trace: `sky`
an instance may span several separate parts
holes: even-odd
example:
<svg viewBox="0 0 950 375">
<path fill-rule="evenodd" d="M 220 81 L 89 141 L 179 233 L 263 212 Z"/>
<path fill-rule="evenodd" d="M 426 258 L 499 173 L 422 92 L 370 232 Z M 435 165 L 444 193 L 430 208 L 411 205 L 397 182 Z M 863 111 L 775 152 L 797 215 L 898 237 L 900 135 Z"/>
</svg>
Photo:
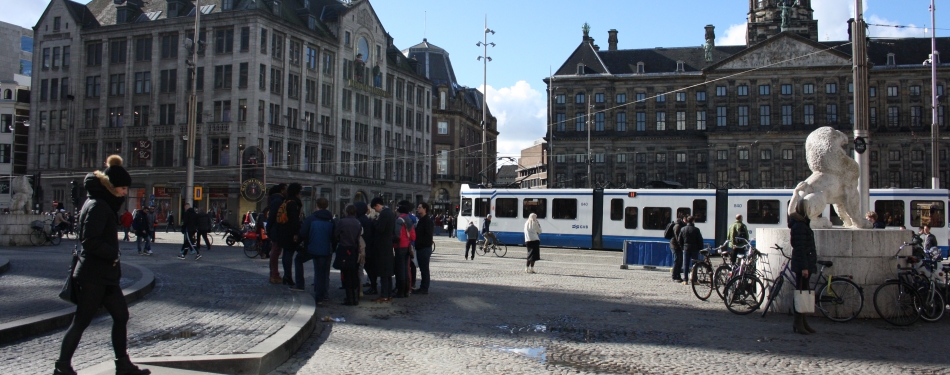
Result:
<svg viewBox="0 0 950 375">
<path fill-rule="evenodd" d="M 371 2 L 386 31 L 392 35 L 397 48 L 405 49 L 425 39 L 449 52 L 459 84 L 483 89 L 483 63 L 476 59 L 484 53 L 475 43 L 485 40 L 484 21 L 495 34 L 488 34 L 488 41 L 496 46 L 488 48 L 487 55 L 493 59 L 487 66 L 487 95 L 490 111 L 498 118 L 499 133 L 498 156 L 519 156 L 521 150 L 546 134 L 547 103 L 543 79 L 560 66 L 581 42 L 581 27 L 586 21 L 591 27 L 590 34 L 598 45 L 607 49 L 607 30 L 618 29 L 618 49 L 695 46 L 704 44 L 704 25 L 716 25 L 716 45 L 741 45 L 745 43 L 745 24 L 748 11 L 748 0 L 689 0 L 667 1 L 641 0 L 523 0 L 519 1 L 505 0 L 376 0 Z M 930 0 L 864 0 L 865 19 L 870 24 L 915 26 L 907 28 L 870 26 L 870 37 L 930 37 Z M 819 40 L 847 40 L 847 19 L 852 17 L 854 0 L 812 0 L 812 6 L 818 19 Z M 32 28 L 50 0 L 0 0 L 6 10 L 0 14 L 0 21 Z M 938 0 L 937 17 L 937 36 L 950 36 L 950 1 Z"/>
</svg>

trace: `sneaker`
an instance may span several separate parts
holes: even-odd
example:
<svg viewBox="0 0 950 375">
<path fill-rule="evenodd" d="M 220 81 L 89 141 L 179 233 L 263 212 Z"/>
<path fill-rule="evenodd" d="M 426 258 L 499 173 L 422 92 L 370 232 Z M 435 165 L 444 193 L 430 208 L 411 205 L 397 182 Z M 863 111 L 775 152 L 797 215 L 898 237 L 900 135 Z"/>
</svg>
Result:
<svg viewBox="0 0 950 375">
<path fill-rule="evenodd" d="M 186 259 L 185 255 L 180 255 L 176 258 L 180 260 L 184 260 Z"/>
<path fill-rule="evenodd" d="M 290 285 L 289 290 L 296 292 L 305 292 L 305 289 L 303 288 L 299 288 L 295 286 L 291 286 Z"/>
<path fill-rule="evenodd" d="M 196 255 L 195 259 L 196 261 L 201 259 L 202 256 L 199 254 L 197 255 Z"/>
<path fill-rule="evenodd" d="M 152 256 L 154 253 L 150 250 L 148 250 L 145 254 L 145 255 Z"/>
</svg>

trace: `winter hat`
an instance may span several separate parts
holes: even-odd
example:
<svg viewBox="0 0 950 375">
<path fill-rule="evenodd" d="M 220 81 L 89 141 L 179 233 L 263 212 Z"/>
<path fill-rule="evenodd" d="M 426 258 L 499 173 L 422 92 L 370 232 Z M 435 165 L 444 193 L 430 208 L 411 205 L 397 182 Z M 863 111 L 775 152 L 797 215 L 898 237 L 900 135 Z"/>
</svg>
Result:
<svg viewBox="0 0 950 375">
<path fill-rule="evenodd" d="M 103 172 L 108 178 L 113 187 L 127 187 L 131 185 L 131 178 L 126 169 L 122 167 L 123 163 L 123 159 L 118 155 L 110 155 L 105 162 L 107 167 Z"/>
</svg>

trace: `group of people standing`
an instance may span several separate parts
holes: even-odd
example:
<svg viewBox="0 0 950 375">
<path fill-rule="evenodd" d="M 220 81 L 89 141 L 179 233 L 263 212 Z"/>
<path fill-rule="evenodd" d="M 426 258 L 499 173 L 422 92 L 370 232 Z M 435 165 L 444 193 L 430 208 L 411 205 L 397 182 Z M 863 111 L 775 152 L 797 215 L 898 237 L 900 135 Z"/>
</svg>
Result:
<svg viewBox="0 0 950 375">
<path fill-rule="evenodd" d="M 372 301 L 380 303 L 392 302 L 392 298 L 405 298 L 412 294 L 427 294 L 430 283 L 429 263 L 432 252 L 434 225 L 427 203 L 420 203 L 415 207 L 407 201 L 400 201 L 395 212 L 384 204 L 382 198 L 374 198 L 369 205 L 363 202 L 347 205 L 338 219 L 329 210 L 329 201 L 322 197 L 316 200 L 316 210 L 304 218 L 303 207 L 300 198 L 301 184 L 293 183 L 289 185 L 280 184 L 270 188 L 265 229 L 271 240 L 270 259 L 270 283 L 287 285 L 293 291 L 306 291 L 304 264 L 312 261 L 314 297 L 319 305 L 329 301 L 330 267 L 340 270 L 341 280 L 345 294 L 344 305 L 358 305 L 362 295 L 379 295 Z M 412 258 L 416 258 L 422 282 L 418 288 L 413 289 L 416 270 Z M 283 276 L 278 267 L 278 259 L 282 259 Z M 362 284 L 364 270 L 368 281 Z M 361 290 L 361 285 L 367 286 L 367 290 Z M 412 215 L 413 207 L 417 215 Z"/>
</svg>

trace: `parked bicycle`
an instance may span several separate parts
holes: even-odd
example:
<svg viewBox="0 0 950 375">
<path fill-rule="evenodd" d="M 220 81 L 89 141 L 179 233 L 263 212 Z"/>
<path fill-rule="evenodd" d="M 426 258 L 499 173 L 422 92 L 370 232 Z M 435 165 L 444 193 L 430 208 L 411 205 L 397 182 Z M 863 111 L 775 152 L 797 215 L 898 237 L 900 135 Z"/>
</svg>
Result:
<svg viewBox="0 0 950 375">
<path fill-rule="evenodd" d="M 858 316 L 862 310 L 864 301 L 863 289 L 852 281 L 850 275 L 824 275 L 825 268 L 831 268 L 834 264 L 829 261 L 816 261 L 821 266 L 814 284 L 810 289 L 815 291 L 816 298 L 815 303 L 816 307 L 824 316 L 833 321 L 840 322 L 847 322 Z M 781 290 L 786 280 L 792 285 L 797 285 L 796 276 L 792 271 L 790 264 L 791 258 L 784 253 L 784 249 L 776 244 L 772 249 L 779 250 L 785 259 L 781 271 L 775 280 L 767 280 L 771 285 L 768 298 L 762 313 L 762 317 L 766 316 L 774 300 Z"/>
<path fill-rule="evenodd" d="M 899 326 L 904 326 L 912 324 L 921 318 L 924 301 L 918 291 L 916 276 L 917 272 L 913 264 L 918 261 L 916 257 L 899 255 L 904 249 L 910 247 L 913 252 L 922 251 L 921 245 L 922 241 L 919 235 L 913 233 L 913 239 L 911 243 L 905 242 L 899 248 L 894 258 L 906 260 L 910 267 L 902 267 L 899 263 L 897 267 L 899 276 L 895 279 L 888 279 L 876 289 L 873 298 L 873 304 L 878 315 L 887 322 Z"/>
<path fill-rule="evenodd" d="M 724 301 L 725 299 L 724 290 L 727 283 L 731 279 L 732 275 L 736 273 L 738 264 L 731 261 L 727 262 L 726 259 L 725 254 L 723 254 L 723 262 L 715 269 L 714 276 L 714 288 L 718 296 Z M 746 238 L 736 237 L 732 243 L 726 243 L 720 248 L 723 250 L 727 250 L 731 248 L 731 252 L 726 252 L 730 255 L 732 251 L 738 254 L 745 254 L 752 248 L 751 244 Z"/>
<path fill-rule="evenodd" d="M 750 247 L 746 254 L 737 254 L 737 265 L 725 287 L 724 292 L 724 303 L 729 311 L 741 315 L 746 315 L 758 309 L 763 301 L 765 296 L 765 287 L 754 267 L 760 254 L 756 248 Z"/>
<path fill-rule="evenodd" d="M 701 300 L 707 300 L 711 295 L 713 290 L 717 290 L 717 293 L 721 295 L 719 291 L 722 287 L 718 285 L 719 281 L 714 276 L 713 266 L 710 258 L 710 254 L 719 255 L 722 261 L 720 267 L 726 265 L 726 256 L 728 252 L 727 248 L 730 243 L 727 242 L 722 245 L 714 249 L 709 245 L 704 249 L 700 251 L 701 259 L 694 259 L 690 272 L 691 287 L 695 296 Z"/>
<path fill-rule="evenodd" d="M 486 247 L 484 238 L 481 240 L 477 241 L 477 247 L 476 249 L 480 251 L 482 256 L 492 253 L 497 257 L 504 257 L 507 252 L 507 245 L 504 244 L 497 240 L 490 242 Z"/>
<path fill-rule="evenodd" d="M 64 234 L 64 231 L 51 227 L 52 220 L 43 221 L 35 220 L 30 223 L 31 230 L 29 239 L 34 246 L 41 246 L 49 243 L 53 245 L 59 245 Z M 50 228 L 50 231 L 49 231 L 45 228 Z"/>
</svg>

